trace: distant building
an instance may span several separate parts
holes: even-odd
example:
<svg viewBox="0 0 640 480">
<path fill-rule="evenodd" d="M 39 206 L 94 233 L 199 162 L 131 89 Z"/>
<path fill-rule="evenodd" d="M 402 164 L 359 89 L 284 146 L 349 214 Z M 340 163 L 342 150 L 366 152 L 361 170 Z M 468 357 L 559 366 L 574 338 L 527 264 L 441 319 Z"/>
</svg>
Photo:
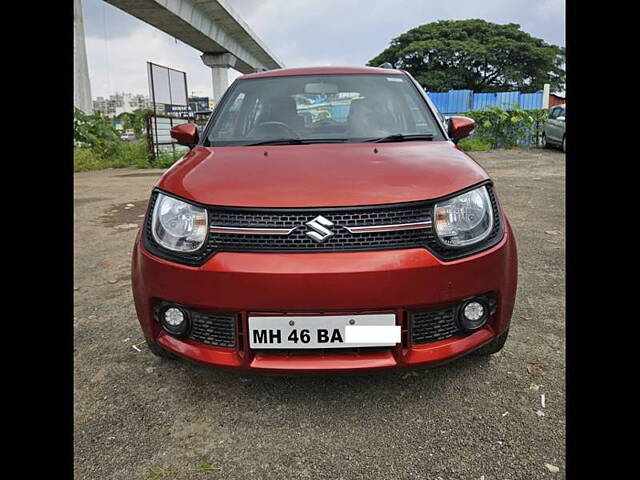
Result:
<svg viewBox="0 0 640 480">
<path fill-rule="evenodd" d="M 93 101 L 93 108 L 96 113 L 100 113 L 107 116 L 114 117 L 126 112 L 130 113 L 139 109 L 151 109 L 152 105 L 148 97 L 140 94 L 120 93 L 116 93 L 108 98 L 98 97 Z"/>
</svg>

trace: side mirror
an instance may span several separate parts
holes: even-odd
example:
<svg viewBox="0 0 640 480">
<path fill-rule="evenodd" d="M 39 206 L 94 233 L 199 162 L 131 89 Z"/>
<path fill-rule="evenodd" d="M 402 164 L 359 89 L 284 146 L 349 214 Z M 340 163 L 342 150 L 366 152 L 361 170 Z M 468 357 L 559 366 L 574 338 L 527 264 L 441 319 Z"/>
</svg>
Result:
<svg viewBox="0 0 640 480">
<path fill-rule="evenodd" d="M 462 116 L 453 116 L 449 118 L 448 130 L 448 134 L 451 139 L 456 143 L 460 140 L 464 138 L 469 136 L 475 127 L 475 121 L 470 118 Z"/>
<path fill-rule="evenodd" d="M 558 121 L 565 122 L 565 116 L 560 116 L 555 119 Z"/>
<path fill-rule="evenodd" d="M 181 145 L 187 146 L 191 148 L 198 143 L 199 137 L 196 125 L 191 123 L 186 123 L 188 124 L 183 124 L 172 127 L 170 131 L 170 136 L 174 139 Z"/>
</svg>

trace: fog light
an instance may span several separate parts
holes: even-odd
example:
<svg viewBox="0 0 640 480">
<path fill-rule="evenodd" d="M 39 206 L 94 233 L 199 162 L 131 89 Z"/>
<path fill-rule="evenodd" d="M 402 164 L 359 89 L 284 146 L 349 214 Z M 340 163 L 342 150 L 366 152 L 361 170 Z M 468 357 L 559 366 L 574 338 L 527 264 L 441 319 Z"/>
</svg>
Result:
<svg viewBox="0 0 640 480">
<path fill-rule="evenodd" d="M 172 334 L 177 335 L 183 335 L 187 332 L 189 325 L 189 320 L 185 311 L 179 307 L 171 306 L 162 310 L 160 314 L 160 322 L 163 329 Z"/>
<path fill-rule="evenodd" d="M 487 304 L 485 301 L 478 299 L 475 299 L 465 302 L 461 307 L 459 315 L 459 322 L 462 329 L 466 331 L 471 331 L 476 330 L 485 325 L 489 317 L 489 309 Z"/>
</svg>

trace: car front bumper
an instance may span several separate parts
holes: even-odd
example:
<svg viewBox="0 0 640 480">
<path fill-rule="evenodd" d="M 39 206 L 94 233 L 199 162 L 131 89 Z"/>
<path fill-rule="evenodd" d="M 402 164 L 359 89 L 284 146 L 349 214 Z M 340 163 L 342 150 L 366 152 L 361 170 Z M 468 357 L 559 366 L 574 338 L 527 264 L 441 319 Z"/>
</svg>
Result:
<svg viewBox="0 0 640 480">
<path fill-rule="evenodd" d="M 354 372 L 440 364 L 467 354 L 492 340 L 509 328 L 515 298 L 517 281 L 517 257 L 515 241 L 506 217 L 504 237 L 497 245 L 485 251 L 459 260 L 443 262 L 425 249 L 329 253 L 217 253 L 200 267 L 184 266 L 157 258 L 143 248 L 139 233 L 134 248 L 132 262 L 132 287 L 138 319 L 147 339 L 184 358 L 214 366 L 249 371 L 284 374 Z M 254 351 L 249 348 L 248 317 L 251 313 L 307 314 L 347 314 L 393 312 L 403 331 L 403 341 L 394 347 L 372 351 L 364 349 L 331 349 L 299 355 L 280 352 Z M 486 293 L 496 299 L 496 310 L 484 327 L 470 334 L 458 334 L 451 338 L 424 344 L 412 344 L 411 325 L 407 312 L 435 309 Z M 235 348 L 219 347 L 169 335 L 161 329 L 153 314 L 154 306 L 161 301 L 173 302 L 203 313 L 234 314 L 237 339 Z"/>
</svg>

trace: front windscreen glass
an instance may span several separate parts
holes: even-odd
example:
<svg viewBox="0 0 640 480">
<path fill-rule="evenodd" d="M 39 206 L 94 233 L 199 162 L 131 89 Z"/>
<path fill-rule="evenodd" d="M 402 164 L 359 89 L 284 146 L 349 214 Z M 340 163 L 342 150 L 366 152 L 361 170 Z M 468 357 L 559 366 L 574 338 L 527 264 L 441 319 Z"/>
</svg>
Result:
<svg viewBox="0 0 640 480">
<path fill-rule="evenodd" d="M 215 146 L 250 145 L 281 140 L 283 144 L 292 143 L 359 142 L 394 135 L 417 135 L 432 136 L 433 140 L 445 140 L 436 120 L 410 79 L 404 75 L 358 74 L 344 75 L 308 75 L 271 77 L 239 80 L 232 87 L 208 131 L 205 144 Z"/>
</svg>

